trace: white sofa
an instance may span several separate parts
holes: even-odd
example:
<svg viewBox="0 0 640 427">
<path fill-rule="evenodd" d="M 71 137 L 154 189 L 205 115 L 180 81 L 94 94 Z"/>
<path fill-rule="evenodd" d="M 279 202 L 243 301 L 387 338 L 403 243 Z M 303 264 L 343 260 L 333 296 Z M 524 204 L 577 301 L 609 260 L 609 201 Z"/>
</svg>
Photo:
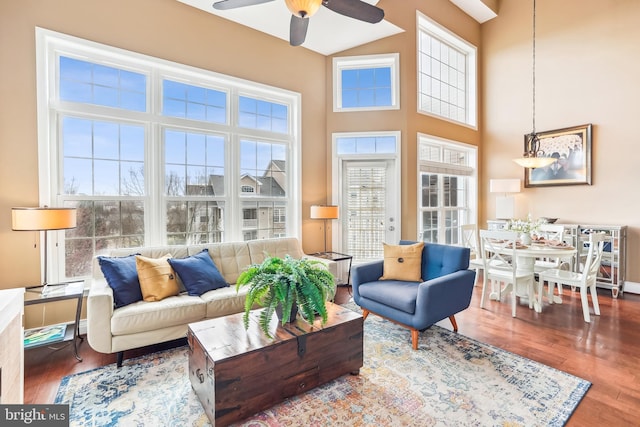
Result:
<svg viewBox="0 0 640 427">
<path fill-rule="evenodd" d="M 124 351 L 126 350 L 186 337 L 188 323 L 243 312 L 246 291 L 242 289 L 237 294 L 235 286 L 238 277 L 247 266 L 261 262 L 268 256 L 282 256 L 289 255 L 295 258 L 314 258 L 304 254 L 297 238 L 281 238 L 250 241 L 181 246 L 166 246 L 120 249 L 112 250 L 107 256 L 121 257 L 135 253 L 152 258 L 158 258 L 170 253 L 175 258 L 182 258 L 197 254 L 206 248 L 218 269 L 224 278 L 231 286 L 206 292 L 200 296 L 190 296 L 185 292 L 154 302 L 141 301 L 118 308 L 114 308 L 113 292 L 103 275 L 97 260 L 93 261 L 93 276 L 87 300 L 87 338 L 90 345 L 94 350 L 104 353 L 117 353 L 117 364 L 121 367 Z M 337 271 L 336 262 L 319 259 L 335 277 Z"/>
</svg>

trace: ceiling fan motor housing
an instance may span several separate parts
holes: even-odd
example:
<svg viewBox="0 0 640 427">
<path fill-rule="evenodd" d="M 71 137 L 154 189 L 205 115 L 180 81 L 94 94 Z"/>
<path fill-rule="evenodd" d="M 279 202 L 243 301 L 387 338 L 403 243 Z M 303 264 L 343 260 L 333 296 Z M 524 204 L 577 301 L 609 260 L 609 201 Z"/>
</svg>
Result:
<svg viewBox="0 0 640 427">
<path fill-rule="evenodd" d="M 285 0 L 286 5 L 293 15 L 297 16 L 301 18 L 308 18 L 315 14 L 322 4 L 322 0 Z"/>
</svg>

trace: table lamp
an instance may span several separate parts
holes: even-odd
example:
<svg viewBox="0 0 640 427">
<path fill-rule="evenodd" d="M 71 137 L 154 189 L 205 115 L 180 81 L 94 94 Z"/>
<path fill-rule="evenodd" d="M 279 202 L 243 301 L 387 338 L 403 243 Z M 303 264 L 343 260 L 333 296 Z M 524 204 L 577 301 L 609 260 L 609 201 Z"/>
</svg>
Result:
<svg viewBox="0 0 640 427">
<path fill-rule="evenodd" d="M 514 205 L 515 207 L 514 197 L 509 195 L 509 193 L 516 193 L 520 192 L 520 179 L 490 179 L 490 193 L 502 193 L 502 196 L 496 196 L 496 219 L 510 219 L 514 218 Z"/>
<path fill-rule="evenodd" d="M 311 205 L 310 218 L 313 219 L 320 219 L 324 220 L 324 252 L 327 253 L 327 236 L 326 232 L 327 226 L 327 220 L 338 219 L 339 210 L 338 206 L 332 205 Z"/>
<path fill-rule="evenodd" d="M 59 230 L 76 228 L 76 208 L 50 208 L 46 206 L 33 208 L 25 207 L 16 207 L 12 208 L 12 230 L 17 231 L 44 231 L 44 280 L 43 285 L 47 285 L 47 234 L 49 230 Z"/>
</svg>

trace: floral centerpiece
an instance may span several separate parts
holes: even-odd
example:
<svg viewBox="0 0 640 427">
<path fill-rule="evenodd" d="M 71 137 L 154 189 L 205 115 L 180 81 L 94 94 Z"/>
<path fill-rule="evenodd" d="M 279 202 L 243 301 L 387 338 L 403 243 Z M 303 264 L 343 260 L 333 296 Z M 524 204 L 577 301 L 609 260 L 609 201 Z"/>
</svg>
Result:
<svg viewBox="0 0 640 427">
<path fill-rule="evenodd" d="M 516 231 L 521 233 L 521 239 L 523 243 L 527 244 L 531 243 L 531 234 L 538 231 L 541 225 L 547 222 L 543 219 L 539 219 L 533 220 L 531 214 L 529 214 L 526 219 L 513 219 L 508 221 L 506 228 L 507 230 Z"/>
</svg>

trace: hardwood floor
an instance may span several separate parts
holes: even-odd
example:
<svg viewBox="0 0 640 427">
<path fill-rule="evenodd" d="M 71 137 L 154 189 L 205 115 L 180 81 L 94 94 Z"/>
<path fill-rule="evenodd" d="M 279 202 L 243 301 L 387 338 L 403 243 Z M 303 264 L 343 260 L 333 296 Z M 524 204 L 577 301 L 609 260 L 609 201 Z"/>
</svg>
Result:
<svg viewBox="0 0 640 427">
<path fill-rule="evenodd" d="M 527 306 L 518 306 L 516 319 L 511 317 L 509 300 L 503 302 L 489 301 L 484 309 L 479 308 L 481 286 L 476 286 L 470 308 L 456 315 L 459 333 L 537 361 L 591 381 L 592 386 L 569 421 L 568 426 L 609 426 L 638 425 L 638 409 L 640 405 L 640 295 L 625 294 L 623 298 L 613 299 L 609 290 L 599 290 L 601 316 L 592 316 L 591 325 L 583 322 L 579 293 L 565 289 L 562 305 L 545 305 L 542 313 L 536 313 Z M 83 362 L 76 362 L 71 345 L 54 351 L 46 347 L 25 351 L 25 403 L 53 403 L 60 381 L 64 376 L 116 362 L 116 356 L 94 352 L 85 341 L 79 346 Z M 170 347 L 179 344 L 175 342 L 126 352 L 128 358 Z M 342 303 L 350 300 L 349 288 L 340 287 L 335 302 Z M 451 323 L 446 318 L 440 325 L 451 330 Z M 407 351 L 411 351 L 409 330 L 407 332 Z"/>
</svg>

